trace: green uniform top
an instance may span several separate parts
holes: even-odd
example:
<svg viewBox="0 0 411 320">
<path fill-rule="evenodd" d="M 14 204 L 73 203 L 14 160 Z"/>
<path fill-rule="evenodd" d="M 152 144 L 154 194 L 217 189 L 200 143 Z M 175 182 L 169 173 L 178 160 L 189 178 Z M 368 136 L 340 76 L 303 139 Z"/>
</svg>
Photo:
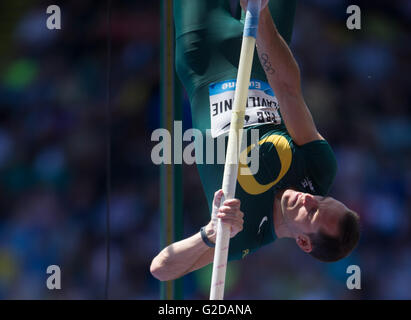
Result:
<svg viewBox="0 0 411 320">
<path fill-rule="evenodd" d="M 247 128 L 244 132 L 247 136 L 247 149 L 243 150 L 251 155 L 251 146 L 257 143 L 251 143 L 251 134 L 252 130 L 258 129 L 258 169 L 255 174 L 245 175 L 243 171 L 253 166 L 240 164 L 237 181 L 235 197 L 241 201 L 241 209 L 244 213 L 244 219 L 243 230 L 230 240 L 229 259 L 240 259 L 264 245 L 274 241 L 276 237 L 274 232 L 273 213 L 274 197 L 277 192 L 284 189 L 292 188 L 302 192 L 323 196 L 327 195 L 335 177 L 337 166 L 335 156 L 326 140 L 317 140 L 300 146 L 296 145 L 288 133 L 281 125 L 267 124 Z M 198 169 L 205 194 L 211 211 L 214 192 L 221 188 L 224 171 L 224 164 L 197 164 Z M 215 149 L 215 160 L 218 155 Z"/>
<path fill-rule="evenodd" d="M 331 186 L 336 170 L 336 163 L 332 150 L 326 141 L 315 141 L 300 147 L 294 144 L 282 121 L 274 121 L 274 117 L 264 116 L 260 124 L 245 128 L 248 137 L 253 129 L 259 129 L 259 169 L 255 175 L 250 176 L 238 175 L 235 197 L 241 200 L 241 210 L 245 213 L 243 230 L 230 240 L 229 259 L 239 259 L 262 246 L 275 240 L 273 217 L 274 195 L 278 190 L 291 187 L 311 194 L 325 195 Z M 174 6 L 176 33 L 176 66 L 177 72 L 189 96 L 193 122 L 193 127 L 200 130 L 205 134 L 211 125 L 210 106 L 210 89 L 213 84 L 236 79 L 244 25 L 240 14 L 233 16 L 229 8 L 229 0 L 175 0 Z M 224 164 L 216 164 L 217 148 L 215 144 L 214 151 L 214 164 L 201 163 L 197 166 L 205 194 L 211 211 L 214 192 L 221 188 L 224 169 Z M 294 0 L 270 0 L 269 5 L 272 16 L 280 33 L 286 41 L 290 41 L 296 4 Z M 253 63 L 251 78 L 267 83 L 266 76 L 256 54 Z M 204 154 L 206 148 L 203 140 Z M 195 148 L 202 148 L 199 144 Z"/>
<path fill-rule="evenodd" d="M 258 127 L 260 135 L 259 142 L 259 167 L 257 173 L 253 175 L 242 175 L 240 170 L 238 176 L 235 197 L 241 200 L 241 209 L 244 213 L 244 221 L 243 230 L 230 240 L 229 259 L 240 259 L 262 246 L 275 240 L 276 236 L 274 230 L 273 215 L 274 197 L 277 191 L 291 187 L 300 191 L 312 194 L 325 196 L 328 192 L 334 179 L 336 171 L 336 161 L 332 150 L 326 140 L 318 140 L 299 146 L 294 143 L 287 132 L 275 125 L 263 125 Z"/>
</svg>

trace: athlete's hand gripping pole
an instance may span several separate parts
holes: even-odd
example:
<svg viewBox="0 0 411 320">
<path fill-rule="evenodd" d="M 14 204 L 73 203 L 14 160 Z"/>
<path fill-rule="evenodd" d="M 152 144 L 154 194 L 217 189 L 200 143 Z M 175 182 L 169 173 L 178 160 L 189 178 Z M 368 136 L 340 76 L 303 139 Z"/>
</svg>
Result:
<svg viewBox="0 0 411 320">
<path fill-rule="evenodd" d="M 261 5 L 261 0 L 248 0 L 247 9 L 238 71 L 231 120 L 226 157 L 222 187 L 224 194 L 224 199 L 230 199 L 234 198 L 237 178 L 239 156 L 242 138 L 242 131 L 244 123 L 245 110 L 246 106 L 256 39 L 258 26 L 258 22 Z M 222 300 L 224 296 L 224 289 L 230 234 L 230 226 L 222 222 L 218 218 L 216 244 L 213 265 L 212 278 L 210 294 L 210 300 Z M 222 199 L 221 203 L 225 202 Z"/>
</svg>

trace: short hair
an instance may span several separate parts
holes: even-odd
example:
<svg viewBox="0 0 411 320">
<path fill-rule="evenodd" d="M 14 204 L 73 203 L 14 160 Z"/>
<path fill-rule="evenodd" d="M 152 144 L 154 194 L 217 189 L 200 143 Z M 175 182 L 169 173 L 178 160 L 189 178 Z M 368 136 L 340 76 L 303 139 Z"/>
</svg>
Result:
<svg viewBox="0 0 411 320">
<path fill-rule="evenodd" d="M 349 210 L 344 213 L 344 214 L 339 223 L 339 235 L 338 237 L 328 235 L 321 230 L 316 233 L 308 234 L 312 244 L 312 250 L 309 254 L 320 261 L 327 262 L 335 262 L 349 255 L 357 245 L 360 237 L 360 227 L 358 214 L 353 211 Z"/>
</svg>

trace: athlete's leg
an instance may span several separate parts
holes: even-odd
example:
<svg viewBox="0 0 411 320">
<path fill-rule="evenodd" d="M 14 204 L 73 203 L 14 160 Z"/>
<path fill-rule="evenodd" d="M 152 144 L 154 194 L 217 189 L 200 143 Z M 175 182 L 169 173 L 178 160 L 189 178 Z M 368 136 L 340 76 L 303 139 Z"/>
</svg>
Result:
<svg viewBox="0 0 411 320">
<path fill-rule="evenodd" d="M 193 103 L 193 97 L 199 87 L 206 86 L 212 82 L 236 77 L 243 30 L 243 21 L 232 16 L 230 9 L 230 0 L 174 0 L 174 11 L 176 30 L 176 66 L 177 72 L 190 98 L 192 109 L 204 107 Z M 289 42 L 291 37 L 296 4 L 296 0 L 270 0 L 269 7 L 272 15 L 276 22 L 277 28 L 285 40 Z M 252 71 L 252 76 L 265 80 L 265 74 L 256 55 L 255 54 Z"/>
<path fill-rule="evenodd" d="M 224 52 L 222 43 L 233 38 L 240 38 L 242 33 L 242 25 L 240 21 L 234 18 L 231 14 L 228 0 L 176 0 L 174 3 L 174 12 L 176 31 L 176 70 L 188 94 L 191 98 L 197 87 L 208 82 L 218 74 L 226 72 L 235 67 L 226 59 L 232 55 Z M 242 42 L 236 41 L 240 45 Z"/>
</svg>

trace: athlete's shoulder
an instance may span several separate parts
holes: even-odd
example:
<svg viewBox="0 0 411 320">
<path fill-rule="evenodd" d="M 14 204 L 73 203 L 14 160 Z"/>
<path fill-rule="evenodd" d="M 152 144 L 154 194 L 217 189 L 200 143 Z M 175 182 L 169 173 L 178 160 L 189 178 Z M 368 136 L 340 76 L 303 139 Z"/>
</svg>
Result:
<svg viewBox="0 0 411 320">
<path fill-rule="evenodd" d="M 338 169 L 336 157 L 329 143 L 324 139 L 316 140 L 299 147 L 299 151 L 303 160 L 306 175 L 301 182 L 305 188 L 309 188 L 308 192 L 321 195 L 327 195 L 334 181 Z"/>
</svg>

